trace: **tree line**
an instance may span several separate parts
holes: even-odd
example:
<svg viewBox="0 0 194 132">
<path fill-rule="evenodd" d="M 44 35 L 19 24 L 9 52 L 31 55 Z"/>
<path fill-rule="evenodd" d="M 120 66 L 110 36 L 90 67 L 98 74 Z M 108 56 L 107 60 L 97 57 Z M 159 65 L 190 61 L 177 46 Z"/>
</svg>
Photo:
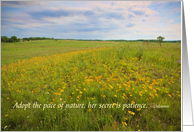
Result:
<svg viewBox="0 0 194 132">
<path fill-rule="evenodd" d="M 160 42 L 165 43 L 174 43 L 181 42 L 181 40 L 177 40 L 167 41 L 169 40 L 163 41 L 164 37 L 160 38 L 162 36 L 159 36 L 159 38 L 158 36 L 156 40 L 152 39 L 148 40 L 140 39 L 135 41 L 148 42 L 148 43 L 151 42 L 155 42 L 155 43 L 159 42 L 160 44 Z"/>
<path fill-rule="evenodd" d="M 16 37 L 17 36 L 11 36 L 11 38 L 9 38 L 6 36 L 1 36 L 1 42 L 20 42 L 21 39 Z"/>
<path fill-rule="evenodd" d="M 41 37 L 30 37 L 28 38 L 23 38 L 23 41 L 36 40 L 50 40 L 55 38 L 51 38 Z"/>
<path fill-rule="evenodd" d="M 123 39 L 119 40 L 106 40 L 92 39 L 57 39 L 60 40 L 71 40 L 86 41 L 107 41 L 122 42 L 149 42 L 147 43 L 152 42 L 159 43 L 157 42 L 162 43 L 160 42 L 165 43 L 175 43 L 179 42 L 180 44 L 181 40 L 171 40 L 173 41 L 169 40 L 164 41 L 163 42 L 164 37 L 162 37 L 163 39 L 161 40 L 160 36 L 156 39 L 151 39 L 147 40 L 143 39 L 133 40 L 123 40 L 125 39 L 121 40 Z"/>
<path fill-rule="evenodd" d="M 12 36 L 9 38 L 6 36 L 1 36 L 1 42 L 20 42 L 22 39 L 24 43 L 24 41 L 37 40 L 46 40 L 55 39 L 53 38 L 39 37 L 27 37 L 29 38 L 26 37 L 21 39 L 16 37 L 17 36 Z"/>
<path fill-rule="evenodd" d="M 54 39 L 57 40 L 72 40 L 87 41 L 112 41 L 119 42 L 117 41 L 124 42 L 134 42 L 138 41 L 143 42 L 149 42 L 147 43 L 151 42 L 155 42 L 158 43 L 156 42 L 162 43 L 160 42 L 164 43 L 172 43 L 181 42 L 181 40 L 167 41 L 161 41 L 165 38 L 161 37 L 164 38 L 160 41 L 160 37 L 162 36 L 160 36 L 156 39 L 151 39 L 147 40 L 143 39 L 133 40 L 107 40 L 91 39 Z M 53 38 L 39 37 L 28 37 L 28 38 L 26 37 L 21 39 L 16 37 L 17 36 L 11 36 L 13 37 L 9 38 L 6 36 L 1 36 L 1 42 L 20 42 L 22 39 L 24 43 L 24 41 L 37 40 L 52 40 L 55 38 L 51 37 Z"/>
</svg>

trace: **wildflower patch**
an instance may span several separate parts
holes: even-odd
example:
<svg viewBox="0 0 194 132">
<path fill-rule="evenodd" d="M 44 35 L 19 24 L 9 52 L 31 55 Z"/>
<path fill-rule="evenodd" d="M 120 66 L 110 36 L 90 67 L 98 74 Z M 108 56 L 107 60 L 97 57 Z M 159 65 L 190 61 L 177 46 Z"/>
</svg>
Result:
<svg viewBox="0 0 194 132">
<path fill-rule="evenodd" d="M 122 41 L 123 46 L 114 46 L 107 48 L 99 48 L 41 57 L 34 57 L 28 60 L 22 60 L 6 66 L 2 66 L 1 71 L 1 95 L 2 117 L 1 121 L 3 126 L 7 126 L 6 130 L 52 130 L 65 131 L 102 130 L 153 131 L 151 130 L 164 131 L 171 130 L 175 131 L 181 130 L 181 65 L 175 61 L 181 59 L 181 49 L 177 48 L 177 44 L 167 44 L 160 48 L 151 43 L 152 47 L 144 47 L 143 54 L 139 59 L 136 53 L 141 47 L 136 42 L 129 44 Z M 175 57 L 174 61 L 169 57 L 169 53 L 173 53 Z M 170 106 L 166 107 L 151 107 L 151 106 Z M 10 127 L 9 124 L 15 124 Z"/>
</svg>

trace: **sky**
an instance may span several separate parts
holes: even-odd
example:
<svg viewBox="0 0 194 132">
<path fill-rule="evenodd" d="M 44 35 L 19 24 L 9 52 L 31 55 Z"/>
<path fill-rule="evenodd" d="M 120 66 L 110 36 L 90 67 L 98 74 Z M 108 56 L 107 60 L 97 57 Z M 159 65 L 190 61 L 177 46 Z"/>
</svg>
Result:
<svg viewBox="0 0 194 132">
<path fill-rule="evenodd" d="M 159 36 L 165 37 L 165 40 L 181 40 L 181 1 L 1 1 L 1 36 L 8 36 L 6 37 L 17 36 L 18 38 L 31 37 L 48 37 L 58 39 L 91 39 L 112 40 L 123 39 L 127 40 L 148 39 L 155 39 Z"/>
</svg>

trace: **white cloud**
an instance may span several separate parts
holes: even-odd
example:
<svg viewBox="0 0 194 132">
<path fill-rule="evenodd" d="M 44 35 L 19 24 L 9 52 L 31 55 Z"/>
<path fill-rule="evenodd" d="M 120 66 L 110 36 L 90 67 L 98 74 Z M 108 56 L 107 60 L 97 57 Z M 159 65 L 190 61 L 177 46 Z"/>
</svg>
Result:
<svg viewBox="0 0 194 132">
<path fill-rule="evenodd" d="M 44 2 L 36 1 L 4 1 L 0 4 L 2 4 L 2 7 L 17 7 L 17 8 L 21 7 L 32 6 L 36 5 L 41 6 L 48 6 L 48 4 Z"/>
<path fill-rule="evenodd" d="M 63 16 L 59 17 L 55 18 L 57 17 L 45 17 L 41 19 L 44 20 L 48 22 L 52 22 L 56 24 L 63 24 L 68 25 L 70 23 L 74 22 L 78 22 L 82 23 L 87 22 L 87 18 L 84 16 L 68 16 L 66 17 Z"/>
<path fill-rule="evenodd" d="M 149 8 L 132 8 L 132 10 L 129 10 L 132 12 L 137 15 L 138 15 L 138 12 L 141 14 L 150 15 L 159 15 L 159 12 L 157 12 Z M 137 13 L 137 14 L 135 13 L 136 11 Z"/>
<path fill-rule="evenodd" d="M 172 19 L 166 22 L 169 23 L 167 24 L 172 23 L 175 21 Z"/>
<path fill-rule="evenodd" d="M 151 1 L 114 1 L 113 4 L 114 2 L 113 6 L 124 7 L 128 7 L 126 8 L 132 7 L 136 7 L 140 8 L 141 7 L 147 7 L 153 2 Z"/>
<path fill-rule="evenodd" d="M 173 23 L 176 19 L 172 17 L 164 20 L 166 16 L 162 16 L 161 12 L 155 10 L 150 8 L 149 6 L 153 1 L 124 1 L 102 2 L 95 2 L 85 2 L 80 6 L 75 2 L 78 5 L 72 5 L 75 3 L 66 4 L 63 2 L 32 2 L 32 8 L 26 8 L 22 13 L 15 12 L 17 13 L 4 12 L 3 16 L 8 16 L 3 18 L 2 19 L 3 23 L 4 31 L 9 27 L 19 29 L 29 29 L 33 31 L 37 30 L 37 32 L 41 31 L 46 33 L 52 31 L 53 34 L 63 33 L 67 36 L 71 38 L 81 36 L 93 37 L 98 36 L 98 38 L 102 37 L 108 39 L 119 39 L 119 37 L 122 39 L 138 39 L 136 38 L 146 39 L 145 36 L 152 36 L 157 37 L 157 35 L 170 36 L 174 35 L 180 37 L 181 27 L 178 25 L 174 25 Z M 30 6 L 29 3 L 23 3 L 8 5 L 11 6 Z M 42 7 L 35 8 L 34 5 L 38 5 Z M 178 8 L 173 10 L 174 12 L 179 9 Z"/>
</svg>

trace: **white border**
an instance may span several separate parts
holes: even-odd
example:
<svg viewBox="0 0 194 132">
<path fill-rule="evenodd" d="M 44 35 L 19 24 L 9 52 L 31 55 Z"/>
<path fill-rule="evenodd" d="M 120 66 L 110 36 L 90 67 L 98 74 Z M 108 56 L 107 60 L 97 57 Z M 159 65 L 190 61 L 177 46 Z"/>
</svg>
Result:
<svg viewBox="0 0 194 132">
<path fill-rule="evenodd" d="M 182 27 L 183 21 L 183 12 L 182 8 L 183 4 L 183 1 L 181 1 L 181 131 L 183 131 L 183 103 L 182 105 L 183 101 L 183 90 L 182 79 L 183 81 L 182 76 L 183 78 L 182 71 L 183 66 L 182 59 L 182 39 L 183 41 L 182 35 L 183 37 L 182 32 L 183 32 L 182 29 L 183 25 Z"/>
</svg>

